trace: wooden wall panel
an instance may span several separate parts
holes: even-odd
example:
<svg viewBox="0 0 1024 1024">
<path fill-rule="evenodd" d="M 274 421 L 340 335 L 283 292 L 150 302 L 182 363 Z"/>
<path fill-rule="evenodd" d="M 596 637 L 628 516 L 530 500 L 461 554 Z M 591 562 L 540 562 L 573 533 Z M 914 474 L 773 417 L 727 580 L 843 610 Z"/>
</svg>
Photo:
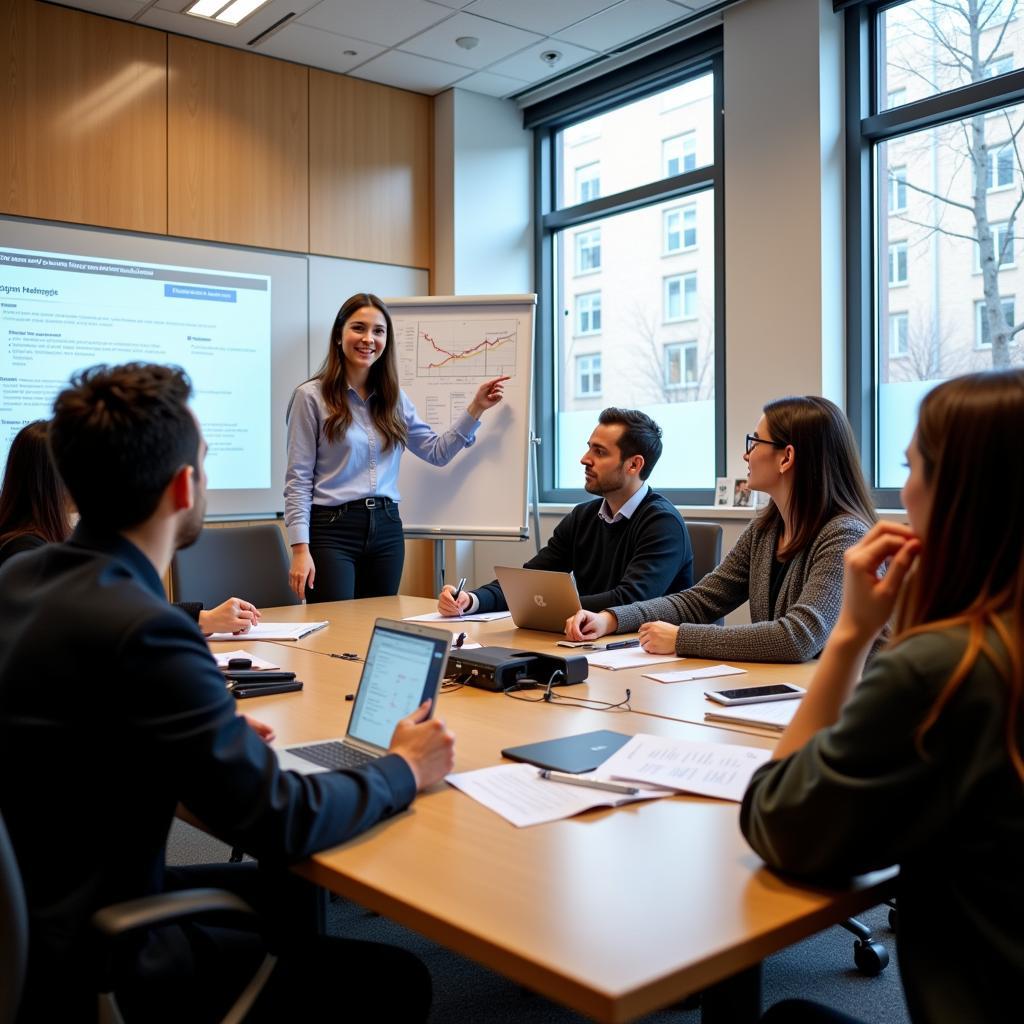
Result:
<svg viewBox="0 0 1024 1024">
<path fill-rule="evenodd" d="M 430 269 L 432 247 L 431 201 L 432 143 L 432 100 L 428 97 L 311 68 L 310 73 L 310 250 L 315 253 Z"/>
<path fill-rule="evenodd" d="M 308 68 L 182 37 L 171 36 L 168 41 L 168 229 L 170 234 L 247 245 L 297 251 L 308 250 Z"/>
<path fill-rule="evenodd" d="M 157 233 L 167 231 L 166 154 L 166 37 L 164 33 L 29 0 L 0 0 L 0 210 L 9 214 Z"/>
</svg>

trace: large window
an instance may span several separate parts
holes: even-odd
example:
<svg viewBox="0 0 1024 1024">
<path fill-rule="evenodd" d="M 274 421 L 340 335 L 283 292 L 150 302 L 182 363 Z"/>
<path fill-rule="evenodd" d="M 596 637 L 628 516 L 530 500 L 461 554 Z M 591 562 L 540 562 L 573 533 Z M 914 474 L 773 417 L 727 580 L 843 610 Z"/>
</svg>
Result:
<svg viewBox="0 0 1024 1024">
<path fill-rule="evenodd" d="M 537 406 L 542 499 L 572 503 L 585 497 L 579 463 L 600 408 L 613 405 L 647 411 L 663 428 L 665 451 L 652 479 L 653 486 L 679 503 L 712 503 L 715 480 L 724 470 L 724 418 L 722 333 L 721 36 L 719 31 L 685 43 L 526 111 L 526 124 L 536 129 L 538 224 Z"/>
<path fill-rule="evenodd" d="M 968 371 L 1024 364 L 1016 294 L 1020 292 L 1014 237 L 1016 220 L 1024 203 L 1021 175 L 1024 79 L 1024 0 L 907 0 L 901 3 L 865 3 L 847 12 L 848 193 L 849 341 L 849 408 L 862 440 L 862 453 L 882 506 L 895 506 L 906 473 L 903 453 L 911 437 L 921 397 L 938 382 Z"/>
</svg>

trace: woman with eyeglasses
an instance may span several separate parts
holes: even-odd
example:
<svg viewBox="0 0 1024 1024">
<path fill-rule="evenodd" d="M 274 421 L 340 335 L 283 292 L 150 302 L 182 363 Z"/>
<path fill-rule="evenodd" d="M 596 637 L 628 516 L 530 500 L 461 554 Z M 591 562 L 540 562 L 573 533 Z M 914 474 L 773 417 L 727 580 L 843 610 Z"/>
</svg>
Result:
<svg viewBox="0 0 1024 1024">
<path fill-rule="evenodd" d="M 859 463 L 852 431 L 843 411 L 825 398 L 810 396 L 781 398 L 766 405 L 754 433 L 746 436 L 749 489 L 766 493 L 772 500 L 747 528 L 718 567 L 685 592 L 596 612 L 580 611 L 566 622 L 566 635 L 574 641 L 592 640 L 605 634 L 639 632 L 643 649 L 650 653 L 750 661 L 803 662 L 819 654 L 838 617 L 841 602 L 844 552 L 864 536 L 876 519 Z M 716 621 L 749 600 L 751 624 L 719 627 Z"/>
<path fill-rule="evenodd" d="M 907 1005 L 913 1024 L 985 1024 L 1019 1019 L 1024 964 L 1024 583 L 1024 474 L 1006 471 L 1024 434 L 1024 369 L 957 377 L 926 394 L 907 454 L 909 474 L 901 495 L 910 526 L 881 522 L 846 554 L 843 607 L 808 691 L 768 763 L 755 773 L 742 804 L 741 827 L 751 846 L 775 869 L 834 882 L 871 870 L 899 864 L 897 946 Z M 780 1003 L 763 1018 L 774 1023 L 851 1020 L 810 1003 Z M 864 670 L 866 655 L 895 610 L 896 635 Z M 1001 481 L 998 500 L 993 500 L 993 480 Z"/>
<path fill-rule="evenodd" d="M 285 521 L 292 553 L 288 584 L 300 599 L 318 602 L 397 594 L 404 563 L 404 543 L 397 482 L 401 456 L 406 449 L 434 466 L 446 466 L 459 451 L 473 444 L 481 415 L 502 401 L 505 376 L 482 382 L 464 411 L 444 434 L 437 434 L 417 414 L 414 404 L 400 388 L 394 331 L 389 311 L 376 295 L 359 293 L 346 300 L 335 317 L 326 358 L 315 377 L 296 388 L 287 411 L 288 461 L 285 488 Z"/>
</svg>

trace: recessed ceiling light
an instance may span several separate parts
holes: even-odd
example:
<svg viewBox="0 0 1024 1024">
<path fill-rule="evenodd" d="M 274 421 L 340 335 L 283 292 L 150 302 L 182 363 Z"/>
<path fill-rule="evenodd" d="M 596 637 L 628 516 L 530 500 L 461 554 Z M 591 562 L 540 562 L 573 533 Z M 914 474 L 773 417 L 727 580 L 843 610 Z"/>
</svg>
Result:
<svg viewBox="0 0 1024 1024">
<path fill-rule="evenodd" d="M 270 0 L 199 0 L 187 8 L 184 13 L 209 20 L 215 20 L 224 24 L 235 26 L 239 24 L 261 7 L 270 2 Z"/>
<path fill-rule="evenodd" d="M 456 45 L 465 50 L 471 50 L 479 44 L 479 38 L 474 36 L 460 36 L 455 39 Z"/>
</svg>

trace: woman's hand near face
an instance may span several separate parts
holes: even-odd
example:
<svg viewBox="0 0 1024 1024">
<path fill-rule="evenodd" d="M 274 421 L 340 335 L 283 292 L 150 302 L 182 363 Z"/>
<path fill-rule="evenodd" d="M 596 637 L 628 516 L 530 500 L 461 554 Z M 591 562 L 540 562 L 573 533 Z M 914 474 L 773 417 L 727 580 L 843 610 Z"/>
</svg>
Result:
<svg viewBox="0 0 1024 1024">
<path fill-rule="evenodd" d="M 921 541 L 908 525 L 880 521 L 864 537 L 845 552 L 843 604 L 835 630 L 837 634 L 860 643 L 870 643 L 890 620 L 908 574 L 914 566 L 921 548 Z M 882 566 L 888 566 L 884 576 L 878 576 Z"/>
<path fill-rule="evenodd" d="M 676 654 L 676 641 L 678 634 L 678 626 L 661 621 L 655 621 L 642 624 L 638 630 L 641 648 L 647 653 L 652 654 Z"/>
<path fill-rule="evenodd" d="M 479 419 L 484 412 L 501 402 L 503 398 L 504 383 L 511 378 L 507 376 L 502 376 L 485 382 L 478 388 L 474 398 L 467 407 L 467 411 L 475 419 Z"/>
</svg>

